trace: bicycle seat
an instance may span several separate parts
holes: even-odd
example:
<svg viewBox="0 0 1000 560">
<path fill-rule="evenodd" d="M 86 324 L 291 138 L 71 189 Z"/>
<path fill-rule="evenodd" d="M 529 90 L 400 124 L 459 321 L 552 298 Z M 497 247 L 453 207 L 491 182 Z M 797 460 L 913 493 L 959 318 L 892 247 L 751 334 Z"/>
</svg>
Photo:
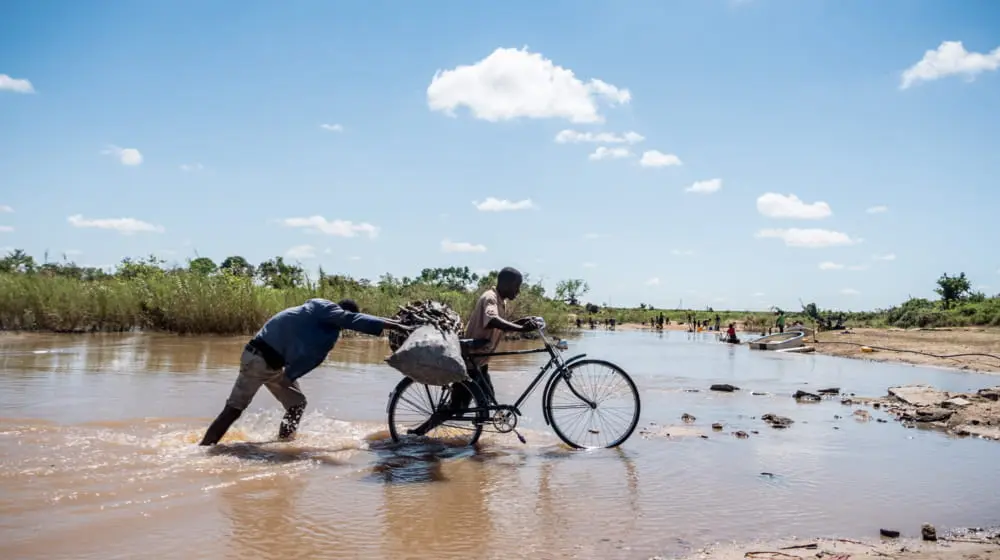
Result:
<svg viewBox="0 0 1000 560">
<path fill-rule="evenodd" d="M 481 349 L 486 347 L 492 342 L 488 339 L 481 339 L 469 338 L 467 339 L 460 339 L 460 344 L 462 352 L 468 352 L 468 351 Z"/>
</svg>

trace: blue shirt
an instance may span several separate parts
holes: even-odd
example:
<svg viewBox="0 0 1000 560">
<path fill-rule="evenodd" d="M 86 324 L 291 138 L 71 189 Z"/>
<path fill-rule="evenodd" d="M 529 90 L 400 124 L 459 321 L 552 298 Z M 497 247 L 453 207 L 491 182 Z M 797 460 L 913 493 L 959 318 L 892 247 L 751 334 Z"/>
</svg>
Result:
<svg viewBox="0 0 1000 560">
<path fill-rule="evenodd" d="M 375 336 L 381 335 L 384 328 L 384 321 L 369 315 L 347 311 L 335 303 L 324 299 L 314 298 L 299 306 L 283 310 L 267 321 L 258 332 L 256 337 L 261 339 L 282 355 L 285 361 L 285 375 L 292 381 L 298 379 L 317 367 L 323 362 L 338 340 L 341 329 L 348 329 Z"/>
</svg>

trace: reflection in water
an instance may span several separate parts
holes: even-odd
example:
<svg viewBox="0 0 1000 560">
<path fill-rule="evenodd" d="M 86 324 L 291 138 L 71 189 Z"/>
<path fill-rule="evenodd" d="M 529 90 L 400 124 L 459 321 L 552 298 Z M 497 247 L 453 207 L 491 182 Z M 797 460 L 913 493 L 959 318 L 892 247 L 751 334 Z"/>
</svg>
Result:
<svg viewBox="0 0 1000 560">
<path fill-rule="evenodd" d="M 385 404 L 400 376 L 381 362 L 389 350 L 383 341 L 345 338 L 324 365 L 302 381 L 311 403 L 295 442 L 272 442 L 282 410 L 268 394 L 255 400 L 221 445 L 207 450 L 195 445 L 232 384 L 244 338 L 124 334 L 83 336 L 2 335 L 0 344 L 0 558 L 212 557 L 290 558 L 436 558 L 441 556 L 632 558 L 679 553 L 715 540 L 802 534 L 866 535 L 873 526 L 970 525 L 1000 523 L 1000 498 L 981 489 L 993 486 L 1000 445 L 904 428 L 895 423 L 859 422 L 838 401 L 799 405 L 790 396 L 796 390 L 830 384 L 858 394 L 882 394 L 888 385 L 920 382 L 961 391 L 996 384 L 996 378 L 816 356 L 755 353 L 697 334 L 592 332 L 571 342 L 572 350 L 619 363 L 633 376 L 643 396 L 640 428 L 622 449 L 579 452 L 563 447 L 542 418 L 538 393 L 525 405 L 519 427 L 529 444 L 523 445 L 510 435 L 486 434 L 476 450 L 426 442 L 392 443 L 387 434 Z M 494 382 L 501 398 L 513 397 L 528 384 L 545 356 L 496 360 Z M 789 430 L 770 430 L 758 418 L 767 411 L 795 419 Z M 706 391 L 711 383 L 733 383 L 744 390 L 729 395 Z M 698 418 L 692 425 L 680 421 L 683 412 Z M 751 434 L 748 440 L 730 435 L 738 429 Z"/>
</svg>

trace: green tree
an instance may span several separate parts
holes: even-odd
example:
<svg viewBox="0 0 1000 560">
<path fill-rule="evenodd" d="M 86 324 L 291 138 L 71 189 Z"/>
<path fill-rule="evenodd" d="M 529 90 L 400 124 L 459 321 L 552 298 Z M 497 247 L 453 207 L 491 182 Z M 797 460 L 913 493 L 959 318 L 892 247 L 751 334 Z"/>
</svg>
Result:
<svg viewBox="0 0 1000 560">
<path fill-rule="evenodd" d="M 220 270 L 235 276 L 246 276 L 251 277 L 255 275 L 255 269 L 243 256 L 229 256 L 224 260 L 220 266 Z"/>
<path fill-rule="evenodd" d="M 579 305 L 579 298 L 586 294 L 589 290 L 589 286 L 583 279 L 567 279 L 559 282 L 556 286 L 556 298 L 574 306 Z"/>
<path fill-rule="evenodd" d="M 167 261 L 160 259 L 153 254 L 144 259 L 140 259 L 124 258 L 118 266 L 116 273 L 119 277 L 127 279 L 155 276 L 164 274 L 163 264 Z"/>
<path fill-rule="evenodd" d="M 22 249 L 14 249 L 7 254 L 3 259 L 0 259 L 0 272 L 15 273 L 33 273 L 36 269 L 36 263 L 33 257 L 26 254 Z"/>
<path fill-rule="evenodd" d="M 478 285 L 479 276 L 473 272 L 467 267 L 430 268 L 426 268 L 422 270 L 417 282 L 430 285 L 452 291 L 467 291 Z"/>
<path fill-rule="evenodd" d="M 940 297 L 945 308 L 948 308 L 956 302 L 965 298 L 971 290 L 971 285 L 964 272 L 956 276 L 950 276 L 945 272 L 937 281 L 938 287 L 934 290 Z"/>
<path fill-rule="evenodd" d="M 276 289 L 282 289 L 301 286 L 305 280 L 304 270 L 298 266 L 285 263 L 283 257 L 279 256 L 261 263 L 257 268 L 257 275 L 264 284 Z"/>
<path fill-rule="evenodd" d="M 201 275 L 206 276 L 213 274 L 218 270 L 218 266 L 210 258 L 204 257 L 198 257 L 189 261 L 188 268 L 190 272 Z"/>
</svg>

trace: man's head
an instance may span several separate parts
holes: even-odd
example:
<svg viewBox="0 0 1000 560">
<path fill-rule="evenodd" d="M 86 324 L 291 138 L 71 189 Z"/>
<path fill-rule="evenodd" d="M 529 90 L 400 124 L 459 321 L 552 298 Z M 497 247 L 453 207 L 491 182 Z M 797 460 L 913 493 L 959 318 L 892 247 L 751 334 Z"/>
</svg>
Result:
<svg viewBox="0 0 1000 560">
<path fill-rule="evenodd" d="M 345 298 L 336 303 L 337 305 L 346 311 L 355 313 L 359 313 L 360 311 L 359 307 L 353 299 Z"/>
<path fill-rule="evenodd" d="M 511 300 L 515 299 L 519 293 L 523 280 L 522 274 L 517 270 L 511 267 L 506 267 L 499 271 L 497 279 L 497 291 L 499 296 L 504 299 Z"/>
</svg>

